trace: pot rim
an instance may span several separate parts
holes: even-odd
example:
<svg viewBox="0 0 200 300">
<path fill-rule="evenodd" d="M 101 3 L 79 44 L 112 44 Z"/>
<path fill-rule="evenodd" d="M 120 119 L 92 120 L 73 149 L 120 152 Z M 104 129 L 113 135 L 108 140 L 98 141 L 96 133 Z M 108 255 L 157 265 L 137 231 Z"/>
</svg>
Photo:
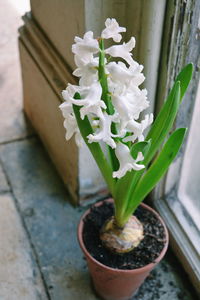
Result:
<svg viewBox="0 0 200 300">
<path fill-rule="evenodd" d="M 166 241 L 162 250 L 157 258 L 156 258 L 154 262 L 148 264 L 142 267 L 133 269 L 123 269 L 113 268 L 106 265 L 105 265 L 97 260 L 93 257 L 91 255 L 88 250 L 87 250 L 83 241 L 83 237 L 82 235 L 84 224 L 84 218 L 90 213 L 91 209 L 91 207 L 85 211 L 85 212 L 82 216 L 78 225 L 78 229 L 77 232 L 79 244 L 85 255 L 87 259 L 88 258 L 94 263 L 101 267 L 110 271 L 124 273 L 124 274 L 131 273 L 141 273 L 145 271 L 150 270 L 163 258 L 167 250 L 169 242 L 169 236 L 167 228 L 164 222 L 160 216 L 156 211 L 146 204 L 142 203 L 140 205 L 142 206 L 153 213 L 160 221 L 163 226 L 165 232 L 166 240 Z M 113 198 L 109 198 L 100 201 L 94 204 L 94 206 L 101 206 L 105 201 L 108 202 L 113 202 Z"/>
</svg>

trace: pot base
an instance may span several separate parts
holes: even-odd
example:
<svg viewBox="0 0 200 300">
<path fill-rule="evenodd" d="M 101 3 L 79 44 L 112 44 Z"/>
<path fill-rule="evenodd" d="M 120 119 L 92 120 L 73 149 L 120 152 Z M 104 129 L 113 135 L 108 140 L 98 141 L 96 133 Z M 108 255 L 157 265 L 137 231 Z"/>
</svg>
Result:
<svg viewBox="0 0 200 300">
<path fill-rule="evenodd" d="M 134 291 L 132 295 L 126 297 L 122 296 L 122 298 L 119 298 L 119 293 L 116 297 L 113 298 L 113 295 L 109 296 L 110 295 L 101 294 L 101 292 L 98 292 L 95 287 L 93 281 L 90 283 L 92 284 L 92 288 L 96 296 L 100 298 L 100 299 L 107 300 L 129 300 L 133 298 L 137 293 L 139 289 L 138 287 L 135 291 Z M 118 298 L 116 298 L 117 296 Z"/>
</svg>

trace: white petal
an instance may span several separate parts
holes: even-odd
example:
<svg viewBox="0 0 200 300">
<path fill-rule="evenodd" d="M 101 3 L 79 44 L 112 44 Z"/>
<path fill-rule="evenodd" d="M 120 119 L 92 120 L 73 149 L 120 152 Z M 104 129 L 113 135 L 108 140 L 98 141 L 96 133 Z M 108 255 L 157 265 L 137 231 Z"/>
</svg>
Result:
<svg viewBox="0 0 200 300">
<path fill-rule="evenodd" d="M 138 152 L 137 158 L 136 158 L 135 162 L 138 162 L 143 160 L 144 158 L 143 154 L 141 153 L 143 152 Z"/>
<path fill-rule="evenodd" d="M 114 177 L 120 178 L 124 176 L 128 171 L 135 170 L 137 171 L 142 169 L 145 168 L 145 166 L 136 163 L 140 161 L 144 158 L 141 152 L 139 152 L 137 157 L 135 161 L 131 155 L 129 148 L 125 144 L 121 143 L 118 143 L 116 146 L 115 153 L 120 165 L 119 170 L 118 170 L 115 172 L 113 172 L 113 177 L 116 178 Z"/>
<path fill-rule="evenodd" d="M 149 126 L 150 126 L 153 121 L 153 114 L 151 113 L 150 115 L 146 114 L 145 117 L 145 119 L 140 122 L 142 123 L 137 122 L 134 120 L 129 121 L 127 124 L 126 128 L 128 132 L 132 132 L 134 134 L 128 136 L 123 139 L 124 142 L 132 141 L 133 143 L 137 138 L 139 142 L 144 140 L 144 136 L 143 133 L 145 129 Z"/>
<path fill-rule="evenodd" d="M 116 20 L 108 18 L 105 23 L 106 27 L 102 32 L 101 37 L 105 39 L 107 39 L 111 38 L 116 42 L 120 42 L 122 37 L 120 33 L 121 32 L 126 32 L 126 28 L 124 27 L 120 27 Z"/>
<path fill-rule="evenodd" d="M 98 80 L 98 73 L 97 69 L 98 63 L 98 58 L 95 58 L 86 63 L 85 62 L 81 64 L 80 60 L 78 60 L 78 64 L 79 66 L 72 74 L 78 77 L 81 77 L 79 83 L 82 86 L 88 86 L 92 85 L 93 82 Z"/>
<path fill-rule="evenodd" d="M 147 102 L 146 91 L 145 92 L 136 87 L 132 87 L 130 91 L 127 89 L 125 93 L 123 93 L 120 95 L 115 95 L 115 93 L 112 97 L 112 101 L 116 111 L 117 112 L 119 113 L 120 117 L 124 124 L 125 127 L 129 121 L 133 119 L 137 120 L 139 118 L 139 114 L 150 105 L 149 104 L 148 100 Z"/>
<path fill-rule="evenodd" d="M 72 139 L 70 138 L 72 137 L 75 132 L 76 134 L 77 129 L 76 120 L 71 118 L 70 116 L 69 118 L 67 118 L 65 119 L 63 124 L 65 129 L 66 129 L 66 134 L 65 136 L 66 140 Z"/>
<path fill-rule="evenodd" d="M 104 112 L 99 120 L 99 129 L 93 134 L 88 135 L 88 142 L 90 143 L 94 142 L 98 142 L 102 141 L 109 145 L 111 148 L 115 148 L 116 146 L 116 144 L 112 137 L 114 136 L 111 131 L 111 125 L 114 120 L 116 120 L 116 115 L 109 115 L 105 112 Z"/>
<path fill-rule="evenodd" d="M 80 134 L 79 129 L 77 125 L 76 119 L 74 115 L 72 107 L 70 103 L 64 102 L 58 107 L 61 109 L 64 119 L 65 117 L 64 124 L 64 128 L 66 129 L 66 133 L 65 137 L 67 141 L 68 140 L 75 134 L 75 140 L 78 141 L 76 138 L 77 135 Z"/>
<path fill-rule="evenodd" d="M 75 141 L 78 147 L 82 147 L 83 145 L 83 139 L 81 135 L 80 131 L 77 131 L 75 135 Z"/>
<path fill-rule="evenodd" d="M 130 65 L 134 67 L 136 64 L 138 65 L 132 58 L 132 53 L 130 53 L 135 46 L 135 39 L 133 36 L 128 43 L 124 43 L 121 45 L 116 45 L 112 46 L 104 51 L 106 52 L 104 53 L 111 55 L 113 57 L 118 57 L 122 58 Z"/>
<path fill-rule="evenodd" d="M 85 115 L 91 114 L 89 113 L 95 114 L 99 117 L 103 116 L 102 115 L 102 109 L 106 109 L 106 105 L 105 105 L 104 101 L 101 100 L 102 90 L 101 85 L 98 81 L 91 83 L 91 86 L 87 87 L 84 86 L 80 88 L 79 92 L 81 96 L 81 100 L 76 100 L 72 97 L 70 97 L 69 101 L 74 104 L 82 107 L 80 110 L 81 118 L 84 119 Z"/>
<path fill-rule="evenodd" d="M 112 80 L 116 82 L 121 82 L 125 84 L 129 83 L 133 76 L 129 71 L 125 64 L 122 63 L 122 64 L 114 62 L 110 62 L 110 63 L 106 65 L 106 69 L 107 69 L 110 75 Z"/>
<path fill-rule="evenodd" d="M 75 36 L 75 44 L 72 45 L 72 52 L 76 55 L 82 58 L 82 59 L 89 60 L 93 58 L 93 54 L 97 53 L 99 50 L 99 45 L 97 40 L 93 38 L 93 32 L 92 31 L 86 32 L 82 40 L 81 38 Z"/>
<path fill-rule="evenodd" d="M 80 110 L 81 119 L 85 119 L 83 118 L 87 115 L 88 116 L 89 114 L 93 114 L 99 117 L 103 116 L 102 115 L 102 108 L 105 109 L 106 109 L 106 106 L 104 102 L 100 100 L 99 102 L 94 104 L 90 104 L 86 106 L 83 106 Z"/>
<path fill-rule="evenodd" d="M 64 99 L 64 101 L 65 99 L 68 103 L 69 101 L 73 96 L 74 98 L 74 94 L 77 92 L 83 91 L 81 90 L 83 89 L 78 86 L 70 84 L 69 83 L 66 89 L 62 91 L 62 96 Z"/>
<path fill-rule="evenodd" d="M 114 62 L 110 62 L 110 63 L 106 65 L 106 68 L 109 79 L 108 81 L 109 83 L 109 88 L 111 84 L 111 91 L 112 93 L 113 83 L 116 84 L 117 91 L 113 93 L 119 93 L 118 91 L 123 90 L 123 84 L 125 89 L 130 88 L 131 90 L 131 86 L 133 86 L 137 87 L 143 82 L 145 78 L 141 71 L 143 67 L 135 62 L 137 65 L 133 67 L 131 65 L 128 69 L 127 66 L 122 62 L 117 62 L 119 63 Z M 119 89 L 120 84 L 122 87 Z"/>
<path fill-rule="evenodd" d="M 63 99 L 67 101 L 71 96 L 70 96 L 68 91 L 67 90 L 63 90 L 61 93 L 63 98 L 65 98 Z M 62 104 L 60 107 L 62 108 Z M 64 103 L 63 102 L 63 104 L 64 104 Z"/>
</svg>

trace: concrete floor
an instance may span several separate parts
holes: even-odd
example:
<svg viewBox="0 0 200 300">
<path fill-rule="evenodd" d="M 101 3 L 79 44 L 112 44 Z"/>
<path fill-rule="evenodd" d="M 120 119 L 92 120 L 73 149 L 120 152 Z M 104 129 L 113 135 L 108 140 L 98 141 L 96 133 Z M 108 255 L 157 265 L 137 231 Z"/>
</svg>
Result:
<svg viewBox="0 0 200 300">
<path fill-rule="evenodd" d="M 78 300 L 82 299 L 93 300 L 98 299 L 94 294 L 90 284 L 86 263 L 80 250 L 76 238 L 76 229 L 78 221 L 85 208 L 74 209 L 68 202 L 69 197 L 66 190 L 42 145 L 24 116 L 22 109 L 22 97 L 17 42 L 17 29 L 21 24 L 19 12 L 12 5 L 10 1 L 0 0 L 0 52 L 1 56 L 0 67 L 0 190 L 0 300 L 37 300 L 41 299 L 64 300 Z M 168 253 L 166 257 L 147 279 L 134 298 L 136 300 L 196 300 L 197 298 L 193 293 L 189 284 L 187 277 L 173 255 Z"/>
</svg>

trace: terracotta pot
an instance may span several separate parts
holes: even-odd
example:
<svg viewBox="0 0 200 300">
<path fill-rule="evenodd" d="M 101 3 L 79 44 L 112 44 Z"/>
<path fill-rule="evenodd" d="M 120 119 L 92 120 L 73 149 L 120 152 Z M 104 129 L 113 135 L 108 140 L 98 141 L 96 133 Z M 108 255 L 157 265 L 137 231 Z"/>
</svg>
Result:
<svg viewBox="0 0 200 300">
<path fill-rule="evenodd" d="M 86 211 L 82 217 L 78 226 L 78 239 L 80 246 L 84 253 L 87 261 L 88 266 L 92 279 L 93 284 L 96 291 L 99 296 L 106 300 L 126 300 L 131 298 L 148 275 L 153 268 L 157 265 L 164 256 L 166 252 L 168 245 L 169 238 L 167 229 L 163 221 L 159 215 L 151 208 L 145 204 L 142 203 L 141 206 L 152 212 L 159 219 L 163 226 L 165 231 L 166 238 L 166 242 L 162 251 L 155 261 L 143 267 L 131 270 L 127 270 L 115 269 L 102 264 L 93 258 L 87 250 L 84 244 L 82 234 L 84 225 L 83 221 L 86 215 L 90 213 L 90 209 Z M 94 205 L 99 206 L 103 204 L 103 200 Z M 109 202 L 113 201 L 112 199 L 108 199 Z"/>
</svg>

